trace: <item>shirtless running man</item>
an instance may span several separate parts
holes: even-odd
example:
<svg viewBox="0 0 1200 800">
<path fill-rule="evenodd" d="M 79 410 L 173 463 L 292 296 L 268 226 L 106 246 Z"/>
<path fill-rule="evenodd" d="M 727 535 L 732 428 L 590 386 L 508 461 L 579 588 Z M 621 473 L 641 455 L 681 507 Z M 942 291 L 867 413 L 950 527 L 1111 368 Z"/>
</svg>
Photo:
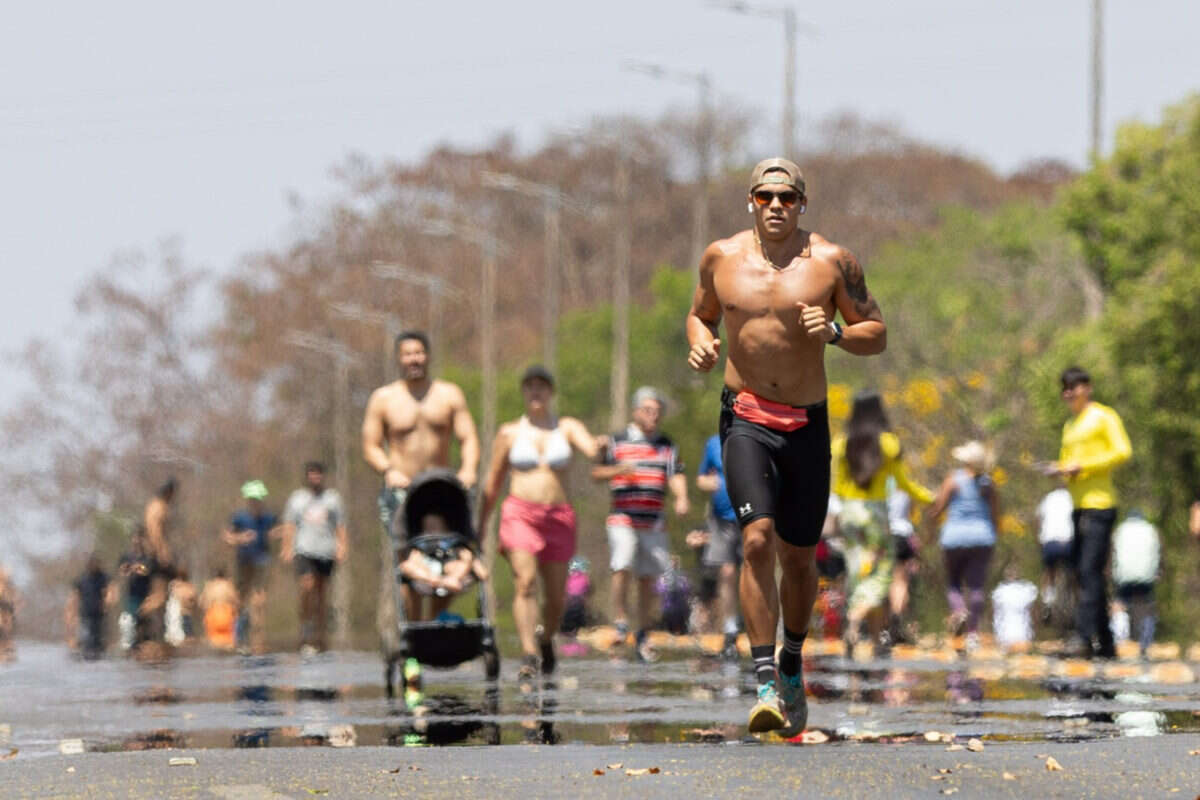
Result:
<svg viewBox="0 0 1200 800">
<path fill-rule="evenodd" d="M 450 382 L 432 379 L 429 374 L 429 343 L 425 333 L 407 330 L 396 338 L 396 352 L 401 378 L 375 390 L 368 401 L 362 429 L 363 454 L 366 461 L 384 476 L 384 488 L 379 500 L 381 520 L 386 530 L 390 530 L 391 518 L 403 503 L 405 488 L 422 472 L 434 467 L 449 468 L 452 437 L 459 442 L 461 463 L 456 476 L 469 491 L 476 484 L 480 455 L 480 446 L 475 426 L 461 388 Z M 386 649 L 391 649 L 395 607 L 391 591 L 391 565 L 385 562 L 386 578 L 381 592 L 378 621 Z"/>
<path fill-rule="evenodd" d="M 724 316 L 729 338 L 720 424 L 727 489 L 742 528 L 744 559 L 739 594 L 760 690 L 748 722 L 751 733 L 783 728 L 786 736 L 801 733 L 808 720 L 800 654 L 817 589 L 815 547 L 820 537 L 830 490 L 830 439 L 826 402 L 825 345 L 831 344 L 857 355 L 878 354 L 886 347 L 886 330 L 879 308 L 867 288 L 862 268 L 849 251 L 797 225 L 807 201 L 802 173 L 793 162 L 778 157 L 760 162 L 752 173 L 747 204 L 755 227 L 709 245 L 701 260 L 698 286 L 686 323 L 689 345 L 688 364 L 703 373 L 717 365 L 721 347 L 718 328 Z M 777 673 L 774 656 L 776 631 L 781 607 L 786 635 Z M 775 553 L 784 573 L 779 586 L 775 580 Z M 843 327 L 833 320 L 838 311 L 847 324 Z"/>
</svg>

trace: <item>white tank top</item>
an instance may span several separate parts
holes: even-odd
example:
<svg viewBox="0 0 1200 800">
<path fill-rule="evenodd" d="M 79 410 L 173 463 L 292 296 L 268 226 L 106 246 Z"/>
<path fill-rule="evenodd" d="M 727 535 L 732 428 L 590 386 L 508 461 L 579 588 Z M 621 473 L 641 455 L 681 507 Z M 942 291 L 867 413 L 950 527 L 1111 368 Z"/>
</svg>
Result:
<svg viewBox="0 0 1200 800">
<path fill-rule="evenodd" d="M 518 424 L 518 429 L 510 448 L 509 455 L 510 465 L 517 470 L 530 470 L 542 465 L 558 470 L 564 469 L 569 463 L 571 456 L 571 447 L 565 435 L 557 424 L 552 431 L 548 431 L 544 439 L 544 452 L 538 452 L 533 426 L 524 415 Z"/>
</svg>

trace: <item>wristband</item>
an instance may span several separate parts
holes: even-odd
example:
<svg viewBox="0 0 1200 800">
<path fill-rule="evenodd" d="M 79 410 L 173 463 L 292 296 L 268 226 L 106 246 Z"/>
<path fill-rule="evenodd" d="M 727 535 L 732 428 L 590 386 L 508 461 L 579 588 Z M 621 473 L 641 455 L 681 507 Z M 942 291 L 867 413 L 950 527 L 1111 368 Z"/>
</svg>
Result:
<svg viewBox="0 0 1200 800">
<path fill-rule="evenodd" d="M 831 345 L 836 345 L 842 338 L 844 329 L 837 321 L 833 321 L 830 323 L 834 332 L 833 338 L 827 343 Z"/>
</svg>

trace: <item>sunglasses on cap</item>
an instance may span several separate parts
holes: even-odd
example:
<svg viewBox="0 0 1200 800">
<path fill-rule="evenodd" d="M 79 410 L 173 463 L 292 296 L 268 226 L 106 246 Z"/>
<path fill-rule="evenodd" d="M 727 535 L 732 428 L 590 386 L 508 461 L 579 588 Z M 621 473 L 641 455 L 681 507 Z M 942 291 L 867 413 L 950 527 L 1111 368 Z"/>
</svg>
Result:
<svg viewBox="0 0 1200 800">
<path fill-rule="evenodd" d="M 777 192 L 765 189 L 759 189 L 752 193 L 753 200 L 755 204 L 761 207 L 768 207 L 776 197 L 784 208 L 791 208 L 795 206 L 799 199 L 799 193 L 794 190 L 785 190 Z"/>
</svg>

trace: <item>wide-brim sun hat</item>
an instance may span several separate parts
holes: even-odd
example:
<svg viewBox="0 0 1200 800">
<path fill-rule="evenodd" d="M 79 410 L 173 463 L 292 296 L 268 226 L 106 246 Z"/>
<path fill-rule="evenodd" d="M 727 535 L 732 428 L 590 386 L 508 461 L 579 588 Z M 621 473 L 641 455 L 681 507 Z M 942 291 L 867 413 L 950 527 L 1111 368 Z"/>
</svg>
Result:
<svg viewBox="0 0 1200 800">
<path fill-rule="evenodd" d="M 977 440 L 971 440 L 952 449 L 950 454 L 955 460 L 976 471 L 982 473 L 990 471 L 994 463 L 994 458 L 990 448 Z"/>
</svg>

